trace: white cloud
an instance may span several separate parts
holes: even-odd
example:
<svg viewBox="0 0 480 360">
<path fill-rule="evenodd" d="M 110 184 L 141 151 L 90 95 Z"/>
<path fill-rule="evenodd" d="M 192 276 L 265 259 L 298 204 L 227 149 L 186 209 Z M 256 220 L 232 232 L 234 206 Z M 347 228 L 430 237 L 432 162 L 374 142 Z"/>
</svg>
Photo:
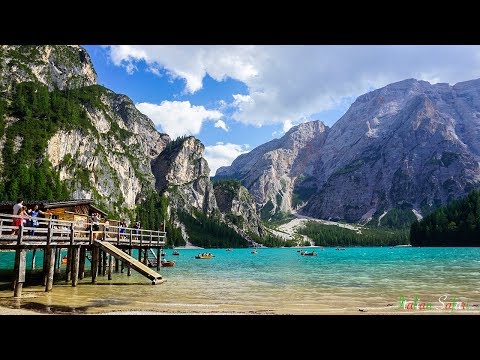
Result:
<svg viewBox="0 0 480 360">
<path fill-rule="evenodd" d="M 248 152 L 249 145 L 245 144 L 244 145 L 228 143 L 218 142 L 214 145 L 208 146 L 205 147 L 205 154 L 204 156 L 208 163 L 211 170 L 210 176 L 214 176 L 218 168 L 222 166 L 228 166 L 240 155 L 244 153 Z"/>
<path fill-rule="evenodd" d="M 126 67 L 132 63 L 143 60 L 151 67 L 164 67 L 172 78 L 183 78 L 186 82 L 186 91 L 192 93 L 202 88 L 203 77 L 208 73 L 214 80 L 221 81 L 227 77 L 231 77 L 244 82 L 257 75 L 254 62 L 255 52 L 253 46 L 204 46 L 186 45 L 182 46 L 162 45 L 155 46 L 149 45 L 115 45 L 109 47 L 111 59 L 115 65 Z"/>
<path fill-rule="evenodd" d="M 179 136 L 186 135 L 194 135 L 198 134 L 204 121 L 209 120 L 215 120 L 220 119 L 223 115 L 217 110 L 208 110 L 201 106 L 191 105 L 189 101 L 164 101 L 159 105 L 148 103 L 137 103 L 136 106 L 140 111 L 150 117 L 157 127 L 160 127 L 162 131 L 170 135 L 173 139 Z"/>
<path fill-rule="evenodd" d="M 141 60 L 146 62 L 149 67 L 159 68 L 172 77 L 185 79 L 185 91 L 192 93 L 202 88 L 202 80 L 207 73 L 218 82 L 228 77 L 244 82 L 248 89 L 248 94 L 234 94 L 231 104 L 235 108 L 232 117 L 237 121 L 258 126 L 269 124 L 283 124 L 288 120 L 296 123 L 308 118 L 312 114 L 338 106 L 345 98 L 358 96 L 372 89 L 411 77 L 429 81 L 454 83 L 480 77 L 480 46 L 408 46 L 362 45 L 350 46 L 277 45 L 261 46 L 139 46 L 108 46 L 113 63 L 134 72 L 132 65 Z"/>
<path fill-rule="evenodd" d="M 293 127 L 292 121 L 288 119 L 284 121 L 283 126 L 283 132 L 285 132 L 285 133 Z"/>
<path fill-rule="evenodd" d="M 215 128 L 220 128 L 227 132 L 228 132 L 229 129 L 228 128 L 226 124 L 223 120 L 219 120 L 214 124 Z"/>
</svg>

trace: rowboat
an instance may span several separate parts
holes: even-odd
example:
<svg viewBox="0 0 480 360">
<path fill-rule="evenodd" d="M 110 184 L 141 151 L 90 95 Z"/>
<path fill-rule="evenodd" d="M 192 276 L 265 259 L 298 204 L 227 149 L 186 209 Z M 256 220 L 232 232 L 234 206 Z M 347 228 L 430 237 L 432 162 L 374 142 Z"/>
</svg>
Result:
<svg viewBox="0 0 480 360">
<path fill-rule="evenodd" d="M 177 251 L 175 249 L 172 253 L 172 255 L 179 255 L 181 254 Z"/>
<path fill-rule="evenodd" d="M 301 252 L 301 255 L 306 256 L 317 256 L 317 253 L 314 251 L 310 252 L 305 251 Z"/>
<path fill-rule="evenodd" d="M 199 255 L 195 256 L 195 259 L 210 259 L 214 257 L 214 255 L 210 254 L 197 254 Z"/>
<path fill-rule="evenodd" d="M 161 266 L 164 267 L 173 267 L 175 263 L 175 261 L 171 260 L 172 261 L 162 260 L 161 262 Z"/>
</svg>

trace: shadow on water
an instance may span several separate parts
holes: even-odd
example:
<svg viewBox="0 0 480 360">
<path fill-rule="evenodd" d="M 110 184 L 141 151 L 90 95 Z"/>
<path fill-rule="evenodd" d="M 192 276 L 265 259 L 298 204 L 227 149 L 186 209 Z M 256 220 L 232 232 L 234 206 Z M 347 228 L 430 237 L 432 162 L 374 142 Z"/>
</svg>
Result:
<svg viewBox="0 0 480 360">
<path fill-rule="evenodd" d="M 117 305 L 124 305 L 129 303 L 127 301 L 108 299 L 99 299 L 92 301 L 89 305 L 76 307 L 61 305 L 47 305 L 39 303 L 33 302 L 27 302 L 16 307 L 17 308 L 31 310 L 36 311 L 41 313 L 52 314 L 86 314 L 90 308 L 102 308 L 111 305 L 113 302 Z"/>
<path fill-rule="evenodd" d="M 0 300 L 0 305 L 13 309 L 24 309 L 46 314 L 86 314 L 89 309 L 94 309 L 103 308 L 113 304 L 118 305 L 124 305 L 128 304 L 128 301 L 111 299 L 96 299 L 91 301 L 89 305 L 81 306 L 52 305 L 49 305 L 31 301 L 24 301 L 23 299 L 5 298 Z"/>
<path fill-rule="evenodd" d="M 68 306 L 60 305 L 47 305 L 34 302 L 28 302 L 21 305 L 17 308 L 36 311 L 41 313 L 54 314 L 85 314 L 91 306 L 72 307 Z"/>
</svg>

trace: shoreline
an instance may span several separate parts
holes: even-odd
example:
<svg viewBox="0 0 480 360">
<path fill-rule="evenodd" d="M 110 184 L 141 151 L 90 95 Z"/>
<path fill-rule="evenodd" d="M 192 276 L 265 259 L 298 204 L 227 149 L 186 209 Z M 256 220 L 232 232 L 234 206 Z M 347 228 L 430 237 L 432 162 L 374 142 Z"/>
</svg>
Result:
<svg viewBox="0 0 480 360">
<path fill-rule="evenodd" d="M 480 315 L 480 311 L 457 311 L 452 313 L 443 311 L 385 311 L 385 309 L 371 309 L 345 310 L 341 312 L 327 311 L 323 311 L 316 313 L 304 313 L 290 312 L 280 313 L 265 311 L 258 311 L 254 310 L 250 311 L 213 311 L 209 312 L 205 311 L 185 311 L 185 312 L 141 310 L 126 310 L 110 311 L 95 313 L 48 313 L 43 311 L 39 311 L 23 309 L 15 309 L 3 306 L 0 306 L 0 316 L 5 315 L 57 315 L 110 316 L 160 316 L 164 315 L 193 316 L 203 316 L 207 315 L 216 316 L 266 316 L 290 316 L 295 315 L 302 316 L 309 315 L 313 316 L 324 315 L 367 315 L 393 315 L 391 316 L 401 315 Z"/>
</svg>

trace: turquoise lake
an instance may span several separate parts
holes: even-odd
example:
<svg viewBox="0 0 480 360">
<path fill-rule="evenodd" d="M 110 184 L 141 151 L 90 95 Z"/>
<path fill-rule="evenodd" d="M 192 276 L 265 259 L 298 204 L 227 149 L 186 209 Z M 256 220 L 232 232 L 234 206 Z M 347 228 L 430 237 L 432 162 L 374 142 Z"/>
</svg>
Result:
<svg viewBox="0 0 480 360">
<path fill-rule="evenodd" d="M 439 298 L 445 303 L 454 301 L 469 304 L 468 309 L 455 309 L 455 313 L 480 313 L 480 248 L 452 248 L 372 247 L 368 248 L 347 248 L 343 251 L 333 248 L 315 249 L 319 256 L 302 256 L 293 248 L 259 248 L 257 254 L 251 254 L 251 249 L 211 249 L 205 250 L 179 249 L 180 256 L 172 256 L 172 249 L 165 250 L 167 260 L 176 260 L 176 266 L 159 270 L 167 282 L 152 287 L 149 280 L 133 271 L 130 277 L 125 273 L 113 273 L 113 280 L 108 281 L 107 277 L 99 276 L 97 285 L 90 285 L 90 263 L 86 262 L 86 277 L 74 288 L 62 279 L 57 280 L 52 292 L 45 294 L 43 286 L 32 284 L 25 285 L 22 300 L 13 299 L 13 291 L 9 288 L 14 252 L 0 252 L 0 305 L 36 309 L 47 312 L 102 313 L 121 311 L 129 313 L 142 312 L 195 313 L 328 314 L 389 313 L 422 313 L 421 309 L 405 309 L 399 305 L 401 298 L 434 304 L 435 312 L 453 312 L 442 308 Z M 206 250 L 216 256 L 211 259 L 194 259 L 195 255 Z M 41 267 L 41 251 L 35 264 Z M 27 270 L 27 280 L 36 277 Z M 31 263 L 31 252 L 27 258 L 28 270 Z"/>
</svg>

